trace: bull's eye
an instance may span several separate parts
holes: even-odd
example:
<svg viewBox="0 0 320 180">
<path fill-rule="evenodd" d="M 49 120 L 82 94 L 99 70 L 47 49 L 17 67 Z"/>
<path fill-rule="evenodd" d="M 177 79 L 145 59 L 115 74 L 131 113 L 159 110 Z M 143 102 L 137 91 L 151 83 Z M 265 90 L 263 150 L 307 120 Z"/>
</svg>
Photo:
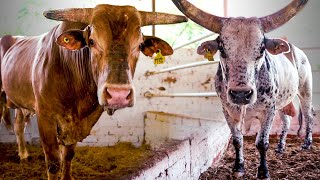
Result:
<svg viewBox="0 0 320 180">
<path fill-rule="evenodd" d="M 95 41 L 93 39 L 89 39 L 89 45 L 90 47 L 95 45 Z"/>
<path fill-rule="evenodd" d="M 265 49 L 265 47 L 263 45 L 260 49 L 260 53 L 258 57 L 256 58 L 259 59 L 263 56 Z"/>
<path fill-rule="evenodd" d="M 263 47 L 265 46 L 261 47 L 260 51 L 260 55 L 264 55 L 263 54 L 265 50 L 265 47 Z"/>
</svg>

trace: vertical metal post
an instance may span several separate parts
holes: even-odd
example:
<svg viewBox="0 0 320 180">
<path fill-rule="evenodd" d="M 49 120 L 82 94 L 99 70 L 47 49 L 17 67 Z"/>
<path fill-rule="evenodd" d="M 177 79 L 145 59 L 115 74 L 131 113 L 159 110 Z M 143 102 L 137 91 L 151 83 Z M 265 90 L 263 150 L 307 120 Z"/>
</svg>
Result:
<svg viewBox="0 0 320 180">
<path fill-rule="evenodd" d="M 155 0 L 152 0 L 152 12 L 155 12 Z M 155 25 L 152 25 L 152 35 L 155 36 Z"/>
<path fill-rule="evenodd" d="M 224 6 L 223 4 L 224 8 L 224 17 L 228 17 L 228 0 L 224 0 Z"/>
</svg>

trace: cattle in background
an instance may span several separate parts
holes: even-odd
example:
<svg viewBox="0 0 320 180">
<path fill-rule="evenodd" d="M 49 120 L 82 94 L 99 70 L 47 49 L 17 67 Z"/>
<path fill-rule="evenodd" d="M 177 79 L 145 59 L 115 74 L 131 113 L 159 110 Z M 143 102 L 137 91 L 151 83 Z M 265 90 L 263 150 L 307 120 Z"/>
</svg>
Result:
<svg viewBox="0 0 320 180">
<path fill-rule="evenodd" d="M 312 75 L 310 65 L 306 56 L 301 50 L 281 39 L 269 39 L 265 37 L 265 33 L 269 32 L 284 24 L 297 14 L 309 0 L 294 0 L 288 5 L 276 13 L 260 18 L 253 17 L 249 18 L 240 17 L 236 18 L 225 18 L 209 14 L 199 9 L 186 0 L 173 0 L 174 4 L 189 18 L 200 25 L 220 35 L 216 40 L 205 42 L 198 49 L 198 54 L 204 54 L 206 50 L 210 50 L 212 54 L 216 53 L 219 49 L 221 58 L 215 78 L 215 88 L 221 100 L 224 115 L 231 131 L 236 154 L 235 164 L 233 170 L 235 177 L 243 176 L 244 172 L 243 143 L 243 136 L 241 130 L 243 123 L 257 118 L 260 121 L 261 127 L 256 138 L 256 146 L 260 154 L 260 163 L 257 176 L 261 179 L 268 179 L 269 175 L 266 160 L 266 153 L 269 146 L 269 134 L 276 110 L 280 110 L 281 116 L 285 124 L 290 124 L 289 116 L 283 112 L 292 108 L 290 103 L 298 93 L 300 100 L 301 108 L 306 121 L 306 135 L 304 143 L 302 147 L 307 150 L 311 147 L 312 139 L 312 126 L 313 122 L 312 103 Z M 281 151 L 281 144 L 285 143 L 280 141 L 279 147 Z"/>
<path fill-rule="evenodd" d="M 156 37 L 144 36 L 141 32 L 141 27 L 154 24 L 170 24 L 182 22 L 188 20 L 183 16 L 139 11 L 131 6 L 98 5 L 94 8 L 79 8 L 48 11 L 44 13 L 45 17 L 63 22 L 55 27 L 49 32 L 39 36 L 25 38 L 14 44 L 5 55 L 1 63 L 1 71 L 2 85 L 9 101 L 13 103 L 15 107 L 26 109 L 37 114 L 40 137 L 45 156 L 48 179 L 57 179 L 60 168 L 62 179 L 71 179 L 71 161 L 74 155 L 74 150 L 76 143 L 82 140 L 89 134 L 91 129 L 105 109 L 111 116 L 116 109 L 134 106 L 134 91 L 132 80 L 140 51 L 149 56 L 160 49 L 163 55 L 171 55 L 174 51 L 166 42 Z"/>
<path fill-rule="evenodd" d="M 14 133 L 16 137 L 16 139 L 18 146 L 18 154 L 20 158 L 20 160 L 27 159 L 29 156 L 28 149 L 27 151 L 24 135 L 25 124 L 29 122 L 30 120 L 30 115 L 31 115 L 27 110 L 23 110 L 19 108 L 16 108 L 15 113 L 14 129 L 12 129 L 12 124 L 10 118 L 10 112 L 8 106 L 11 102 L 7 100 L 6 95 L 4 91 L 1 92 L 0 109 L 0 116 L 4 121 L 6 127 L 10 133 Z M 25 37 L 19 36 L 13 36 L 7 35 L 0 38 L 0 61 L 11 46 L 20 40 L 24 38 Z"/>
</svg>

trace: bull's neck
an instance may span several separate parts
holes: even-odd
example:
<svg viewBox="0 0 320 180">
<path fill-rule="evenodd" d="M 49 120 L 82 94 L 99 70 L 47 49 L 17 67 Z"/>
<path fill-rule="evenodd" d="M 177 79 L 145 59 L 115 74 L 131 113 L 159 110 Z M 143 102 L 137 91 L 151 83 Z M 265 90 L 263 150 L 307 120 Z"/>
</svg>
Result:
<svg viewBox="0 0 320 180">
<path fill-rule="evenodd" d="M 57 54 L 61 57 L 55 58 L 56 62 L 53 62 L 57 68 L 55 71 L 59 72 L 63 77 L 67 84 L 67 90 L 61 93 L 61 97 L 68 97 L 70 101 L 74 101 L 67 104 L 72 108 L 73 113 L 76 113 L 79 118 L 82 119 L 90 114 L 94 111 L 99 107 L 97 95 L 97 88 L 95 82 L 93 78 L 90 61 L 90 52 L 89 48 L 84 48 L 77 51 L 70 51 L 58 45 L 53 41 L 53 51 L 59 51 L 53 53 Z M 55 39 L 62 33 L 70 29 L 82 29 L 86 26 L 84 24 L 74 23 L 61 23 L 58 27 L 55 33 Z"/>
</svg>

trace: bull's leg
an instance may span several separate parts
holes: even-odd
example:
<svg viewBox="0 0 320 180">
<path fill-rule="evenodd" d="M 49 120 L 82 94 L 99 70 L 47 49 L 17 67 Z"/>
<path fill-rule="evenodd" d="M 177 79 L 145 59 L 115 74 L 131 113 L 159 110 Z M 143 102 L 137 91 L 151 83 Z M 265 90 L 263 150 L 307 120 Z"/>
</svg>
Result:
<svg viewBox="0 0 320 180">
<path fill-rule="evenodd" d="M 279 112 L 281 120 L 282 120 L 282 131 L 280 135 L 280 138 L 277 148 L 274 150 L 278 153 L 283 153 L 285 150 L 286 140 L 289 128 L 290 128 L 291 118 L 291 117 L 287 115 L 281 110 Z"/>
<path fill-rule="evenodd" d="M 57 125 L 55 121 L 51 119 L 40 115 L 42 114 L 38 113 L 38 120 L 39 132 L 42 145 L 45 156 L 46 166 L 48 177 L 49 180 L 57 180 L 60 168 L 60 156 L 59 145 L 57 139 Z"/>
<path fill-rule="evenodd" d="M 302 114 L 303 114 L 305 120 L 306 126 L 306 133 L 304 143 L 302 146 L 303 149 L 310 149 L 312 145 L 312 134 L 313 120 L 314 114 L 313 116 L 313 111 L 311 103 L 311 101 L 304 99 L 300 99 L 301 105 Z"/>
<path fill-rule="evenodd" d="M 26 119 L 24 119 L 28 117 L 24 117 L 23 113 L 22 113 L 21 109 L 16 109 L 16 116 L 14 125 L 14 129 L 18 146 L 19 154 L 19 156 L 21 160 L 26 159 L 29 157 L 29 154 L 27 150 L 24 135 L 24 131 Z"/>
<path fill-rule="evenodd" d="M 258 179 L 268 179 L 270 178 L 267 165 L 267 152 L 269 145 L 269 136 L 272 124 L 273 119 L 275 115 L 275 111 L 274 107 L 271 109 L 267 110 L 264 118 L 260 119 L 261 127 L 256 139 L 256 146 L 260 154 L 260 164 L 258 168 L 258 172 L 257 175 Z"/>
<path fill-rule="evenodd" d="M 71 173 L 71 162 L 75 154 L 74 150 L 76 146 L 76 144 L 72 145 L 64 146 L 63 145 L 61 146 L 62 156 L 62 179 L 64 180 L 68 180 L 73 179 Z"/>
<path fill-rule="evenodd" d="M 224 111 L 225 116 L 227 121 L 227 123 L 231 131 L 232 135 L 233 145 L 235 149 L 236 156 L 235 163 L 233 169 L 233 176 L 238 178 L 243 176 L 245 172 L 244 165 L 243 146 L 243 136 L 241 130 L 241 123 L 238 121 L 237 121 L 230 117 L 226 111 Z"/>
<path fill-rule="evenodd" d="M 303 149 L 310 149 L 312 144 L 312 134 L 313 120 L 313 116 L 312 97 L 312 76 L 310 73 L 309 76 L 306 77 L 306 79 L 305 83 L 301 86 L 299 88 L 299 96 L 302 113 L 304 117 L 306 124 L 306 133 L 304 143 L 302 146 Z"/>
<path fill-rule="evenodd" d="M 234 129 L 234 132 L 232 136 L 233 140 L 233 145 L 235 149 L 236 155 L 235 163 L 233 168 L 233 172 L 235 177 L 241 177 L 243 176 L 245 172 L 244 165 L 243 148 L 243 137 L 242 133 L 238 129 Z"/>
</svg>

